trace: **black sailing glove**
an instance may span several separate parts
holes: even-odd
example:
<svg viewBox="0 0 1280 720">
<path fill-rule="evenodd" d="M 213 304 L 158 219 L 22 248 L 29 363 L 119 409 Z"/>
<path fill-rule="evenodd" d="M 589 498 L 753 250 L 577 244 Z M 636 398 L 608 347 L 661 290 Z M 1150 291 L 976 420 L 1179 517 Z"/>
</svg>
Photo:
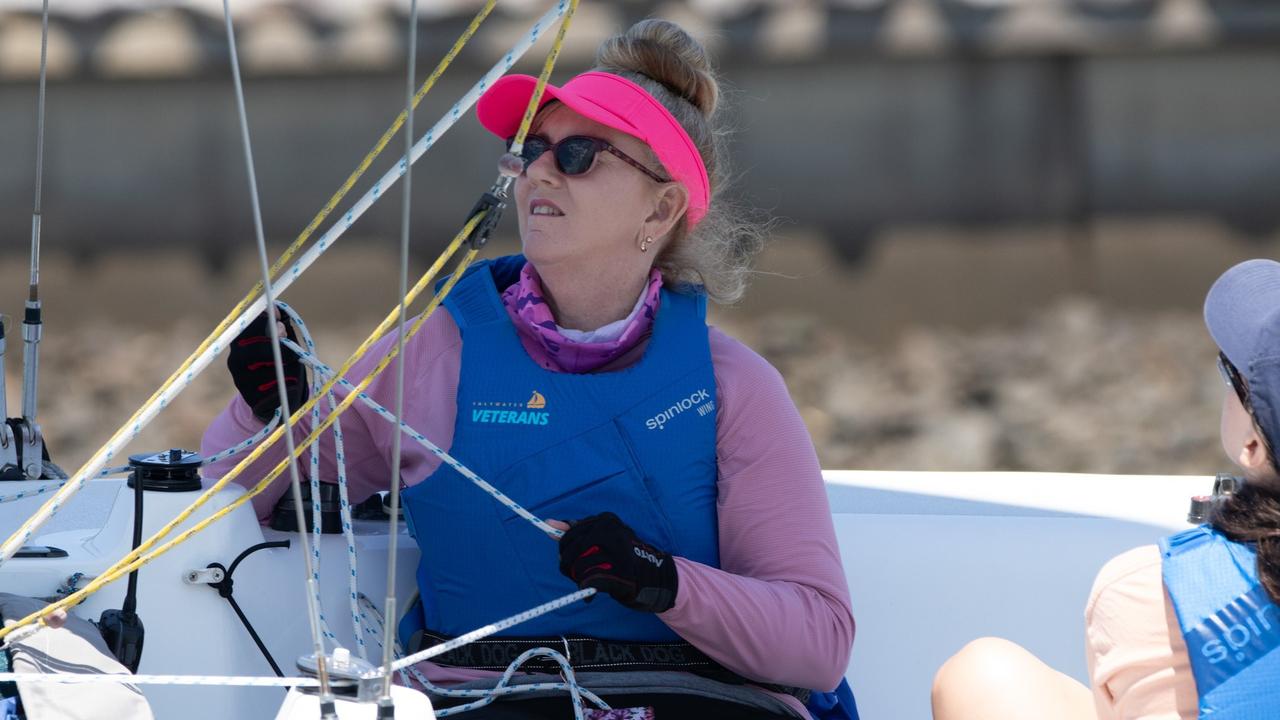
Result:
<svg viewBox="0 0 1280 720">
<path fill-rule="evenodd" d="M 623 605 L 634 610 L 658 613 L 668 610 L 674 605 L 678 587 L 678 576 L 673 556 L 639 540 L 634 531 L 612 512 L 606 512 L 573 522 L 560 541 L 560 572 L 583 588 L 592 587 L 608 594 Z"/>
<path fill-rule="evenodd" d="M 257 418 L 267 423 L 280 406 L 275 366 L 267 324 L 266 311 L 250 323 L 231 344 L 227 359 L 227 364 L 235 386 Z M 281 347 L 286 390 L 291 409 L 295 409 L 309 397 L 305 374 L 299 357 L 291 350 Z M 298 337 L 284 313 L 279 313 L 287 338 L 296 342 Z"/>
</svg>

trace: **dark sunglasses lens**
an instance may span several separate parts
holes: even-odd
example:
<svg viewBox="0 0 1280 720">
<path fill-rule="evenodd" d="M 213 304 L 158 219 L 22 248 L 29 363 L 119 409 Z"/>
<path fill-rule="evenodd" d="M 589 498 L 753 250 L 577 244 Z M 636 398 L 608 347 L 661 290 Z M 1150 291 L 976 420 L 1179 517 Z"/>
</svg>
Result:
<svg viewBox="0 0 1280 720">
<path fill-rule="evenodd" d="M 560 171 L 567 175 L 579 175 L 588 171 L 592 166 L 596 153 L 596 144 L 592 139 L 583 137 L 572 137 L 561 140 L 556 149 L 556 158 Z"/>
<path fill-rule="evenodd" d="M 527 166 L 534 162 L 549 149 L 550 145 L 546 140 L 536 136 L 528 136 L 526 139 L 522 149 L 521 156 Z"/>
<path fill-rule="evenodd" d="M 1237 369 L 1224 355 L 1220 354 L 1219 359 L 1219 367 L 1224 379 L 1232 388 L 1242 403 L 1248 405 L 1249 399 L 1249 395 L 1247 387 L 1244 382 Z"/>
<path fill-rule="evenodd" d="M 1234 388 L 1234 383 L 1231 377 L 1231 375 L 1223 359 L 1219 357 L 1217 364 L 1217 368 L 1224 383 L 1229 387 Z"/>
</svg>

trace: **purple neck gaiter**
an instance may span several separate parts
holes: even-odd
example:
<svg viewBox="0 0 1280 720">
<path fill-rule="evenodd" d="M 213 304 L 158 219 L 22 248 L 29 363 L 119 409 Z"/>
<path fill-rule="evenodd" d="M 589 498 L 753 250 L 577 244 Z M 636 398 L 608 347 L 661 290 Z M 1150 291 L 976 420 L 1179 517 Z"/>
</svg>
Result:
<svg viewBox="0 0 1280 720">
<path fill-rule="evenodd" d="M 544 358 L 534 358 L 545 368 L 556 371 L 576 373 L 592 372 L 613 361 L 636 346 L 650 331 L 659 306 L 662 275 L 657 268 L 651 269 L 647 288 L 628 317 L 591 332 L 565 330 L 557 325 L 544 296 L 540 278 L 532 264 L 526 263 L 522 269 L 518 281 L 503 292 L 502 299 L 512 320 L 523 339 L 530 340 L 546 354 Z"/>
</svg>

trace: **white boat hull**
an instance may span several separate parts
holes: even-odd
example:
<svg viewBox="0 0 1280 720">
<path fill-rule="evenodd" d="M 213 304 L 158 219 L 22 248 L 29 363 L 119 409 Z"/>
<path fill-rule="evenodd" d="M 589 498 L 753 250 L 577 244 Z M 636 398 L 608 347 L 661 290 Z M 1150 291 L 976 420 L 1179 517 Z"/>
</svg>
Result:
<svg viewBox="0 0 1280 720">
<path fill-rule="evenodd" d="M 1210 491 L 1213 478 L 1012 473 L 916 473 L 831 471 L 825 477 L 857 620 L 857 636 L 848 674 L 864 718 L 929 719 L 929 689 L 936 667 L 968 641 L 984 635 L 1003 636 L 1022 644 L 1056 668 L 1084 681 L 1083 608 L 1095 573 L 1109 557 L 1184 527 L 1189 496 Z M 244 549 L 261 541 L 293 537 L 262 528 L 247 505 L 140 571 L 139 612 L 148 630 L 139 673 L 210 675 L 271 675 L 271 670 L 226 601 L 208 586 L 187 584 L 182 577 L 215 561 L 227 565 Z M 0 590 L 34 596 L 47 596 L 74 571 L 96 575 L 129 550 L 132 528 L 132 493 L 120 479 L 93 481 L 35 542 L 63 548 L 70 557 L 15 559 L 0 568 Z M 235 571 L 235 597 L 286 674 L 296 674 L 294 659 L 311 651 L 300 554 L 297 547 L 256 552 Z M 229 716 L 266 720 L 275 717 L 285 694 L 280 688 L 150 686 L 143 688 L 158 718 L 214 719 Z M 350 619 L 346 543 L 340 534 L 322 538 L 322 606 L 339 643 L 357 653 Z M 360 590 L 380 606 L 384 603 L 388 534 L 381 523 L 360 523 L 356 542 Z M 145 515 L 148 534 L 183 507 L 195 495 L 148 492 Z M 400 537 L 397 605 L 404 609 L 414 590 L 417 547 L 407 535 Z M 121 603 L 125 586 L 121 581 L 92 597 L 75 611 L 90 620 Z M 0 505 L 0 532 L 12 532 L 43 498 Z M 237 487 L 224 492 L 196 517 L 204 517 L 244 492 Z M 28 483 L 4 483 L 4 492 L 16 492 Z M 370 635 L 369 656 L 381 656 Z"/>
</svg>

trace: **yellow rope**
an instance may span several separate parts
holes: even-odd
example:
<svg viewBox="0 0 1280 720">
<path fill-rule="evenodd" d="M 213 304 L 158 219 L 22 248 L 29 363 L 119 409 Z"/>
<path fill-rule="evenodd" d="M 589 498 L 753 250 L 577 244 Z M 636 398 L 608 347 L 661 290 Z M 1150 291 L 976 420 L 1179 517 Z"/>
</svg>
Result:
<svg viewBox="0 0 1280 720">
<path fill-rule="evenodd" d="M 43 618 L 57 609 L 71 607 L 103 587 L 189 538 L 229 512 L 263 491 L 323 433 L 356 399 L 397 355 L 393 348 L 382 360 L 295 450 L 293 455 L 284 459 L 265 477 L 247 493 L 143 558 L 143 554 L 155 545 L 265 453 L 283 434 L 283 426 L 279 427 L 234 468 L 206 490 L 176 517 L 129 553 L 78 591 L 0 630 L 0 640 L 14 630 Z M 299 420 L 321 398 L 327 395 L 342 377 L 367 351 L 385 331 L 398 322 L 399 310 L 397 305 L 317 394 L 293 412 L 292 420 Z M 433 265 L 411 289 L 405 301 L 410 304 L 433 280 L 445 263 L 457 250 L 483 215 L 478 215 L 463 228 Z M 413 336 L 446 296 L 479 251 L 472 249 L 463 256 L 452 275 L 406 334 L 406 339 Z"/>
<path fill-rule="evenodd" d="M 51 612 L 77 604 L 106 585 L 133 571 L 194 535 L 266 489 L 344 412 L 353 404 L 358 395 L 387 367 L 398 353 L 392 348 L 375 367 L 294 451 L 247 493 L 150 553 L 146 553 L 258 459 L 283 436 L 285 425 L 279 427 L 238 464 L 162 528 L 80 590 L 0 630 L 0 640 L 14 630 L 43 619 Z M 522 142 L 530 127 L 547 82 L 562 48 L 566 31 L 580 0 L 571 0 L 517 132 L 517 143 Z M 350 369 L 399 320 L 399 304 L 351 355 L 335 375 L 319 391 L 292 414 L 289 425 L 303 417 Z M 430 284 L 443 266 L 487 214 L 483 212 L 472 217 L 402 301 L 407 307 Z M 406 334 L 406 339 L 413 336 L 436 309 L 479 252 L 473 247 L 464 256 L 453 273 Z M 344 194 L 404 121 L 407 112 L 402 112 L 397 121 L 340 191 Z M 259 282 L 251 293 L 200 347 L 207 347 L 262 290 Z M 461 38 L 414 99 L 415 106 L 465 42 Z M 467 39 L 492 7 L 494 0 L 490 0 L 463 36 Z M 317 218 L 287 252 L 296 250 L 322 218 Z M 171 383 L 191 362 L 190 358 L 165 384 Z M 273 276 L 287 259 L 283 255 L 271 272 Z M 331 201 L 321 213 L 327 214 L 337 202 Z"/>
<path fill-rule="evenodd" d="M 259 280 L 249 292 L 167 379 L 112 436 L 73 476 L 77 476 L 96 463 L 104 461 L 107 448 L 117 443 L 138 421 L 145 409 L 153 405 L 162 394 L 175 384 L 192 365 L 214 342 L 263 292 L 263 283 Z M 270 275 L 273 279 L 296 254 L 368 169 L 403 125 L 407 116 L 407 111 L 402 110 L 396 119 L 358 166 L 295 240 L 270 268 Z M 496 0 L 488 0 L 423 84 L 413 99 L 413 106 L 417 106 L 471 38 L 496 5 Z M 78 491 L 78 487 L 68 483 L 65 489 L 51 496 L 32 518 Z M 6 546 L 26 532 L 30 525 L 30 517 L 5 541 Z"/>
<path fill-rule="evenodd" d="M 579 4 L 579 0 L 570 0 L 552 47 L 544 63 L 544 67 L 537 80 L 534 91 L 512 142 L 512 148 L 522 147 L 537 110 L 546 85 L 560 53 L 566 33 Z"/>
</svg>

